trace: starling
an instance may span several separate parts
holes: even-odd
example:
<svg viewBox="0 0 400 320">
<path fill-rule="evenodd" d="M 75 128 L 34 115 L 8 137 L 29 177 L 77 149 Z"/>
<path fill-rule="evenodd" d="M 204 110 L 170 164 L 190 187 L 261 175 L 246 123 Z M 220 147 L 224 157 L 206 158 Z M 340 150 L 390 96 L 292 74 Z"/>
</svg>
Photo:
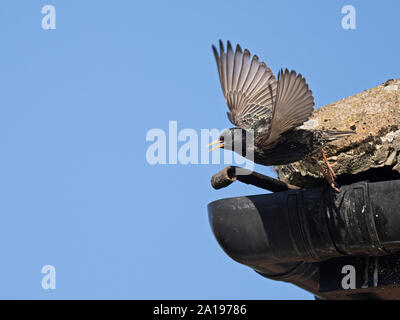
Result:
<svg viewBox="0 0 400 320">
<path fill-rule="evenodd" d="M 310 117 L 314 109 L 314 99 L 312 93 L 302 75 L 295 72 L 281 69 L 276 80 L 271 70 L 264 62 L 260 62 L 257 55 L 252 56 L 248 49 L 242 50 L 238 44 L 234 52 L 228 40 L 226 53 L 223 44 L 220 40 L 219 45 L 219 53 L 214 44 L 212 47 L 217 64 L 220 81 L 223 93 L 229 109 L 228 118 L 237 127 L 224 130 L 219 139 L 209 145 L 220 144 L 209 151 L 221 148 L 232 150 L 247 158 L 251 155 L 253 161 L 258 164 L 269 166 L 289 164 L 301 160 L 307 160 L 316 165 L 331 186 L 336 190 L 335 174 L 330 165 L 322 148 L 325 143 L 353 134 L 353 131 L 312 130 L 302 126 Z M 316 160 L 317 153 L 321 153 L 327 168 L 326 172 Z M 247 139 L 251 131 L 252 143 L 248 143 Z M 239 142 L 240 148 L 233 147 Z"/>
</svg>

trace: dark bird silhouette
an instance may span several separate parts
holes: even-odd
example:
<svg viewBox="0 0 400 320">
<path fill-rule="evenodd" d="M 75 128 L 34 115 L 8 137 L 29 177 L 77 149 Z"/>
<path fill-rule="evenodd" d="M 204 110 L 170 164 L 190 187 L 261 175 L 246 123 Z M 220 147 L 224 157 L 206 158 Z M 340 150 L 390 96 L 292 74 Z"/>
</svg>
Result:
<svg viewBox="0 0 400 320">
<path fill-rule="evenodd" d="M 302 160 L 307 160 L 315 164 L 331 186 L 336 190 L 335 174 L 330 165 L 322 148 L 325 143 L 353 134 L 353 131 L 314 130 L 301 127 L 310 117 L 314 109 L 314 99 L 312 93 L 302 75 L 288 69 L 279 71 L 277 80 L 264 62 L 260 62 L 257 55 L 251 56 L 249 50 L 242 50 L 238 44 L 234 52 L 228 40 L 226 53 L 223 44 L 220 40 L 219 45 L 219 53 L 216 47 L 212 46 L 216 61 L 222 90 L 229 109 L 228 118 L 236 127 L 224 131 L 218 140 L 209 145 L 220 144 L 209 151 L 219 148 L 232 150 L 252 160 L 256 163 L 268 166 L 273 165 L 283 165 Z M 322 153 L 323 159 L 327 167 L 326 172 L 316 160 L 317 153 Z"/>
</svg>

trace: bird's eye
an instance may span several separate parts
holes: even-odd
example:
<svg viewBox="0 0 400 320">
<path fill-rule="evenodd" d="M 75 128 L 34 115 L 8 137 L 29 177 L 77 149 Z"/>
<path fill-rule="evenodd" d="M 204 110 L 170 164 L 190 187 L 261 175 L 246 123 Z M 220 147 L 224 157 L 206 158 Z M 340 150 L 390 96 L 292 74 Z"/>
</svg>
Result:
<svg viewBox="0 0 400 320">
<path fill-rule="evenodd" d="M 224 141 L 224 136 L 222 136 L 218 139 L 221 141 Z"/>
</svg>

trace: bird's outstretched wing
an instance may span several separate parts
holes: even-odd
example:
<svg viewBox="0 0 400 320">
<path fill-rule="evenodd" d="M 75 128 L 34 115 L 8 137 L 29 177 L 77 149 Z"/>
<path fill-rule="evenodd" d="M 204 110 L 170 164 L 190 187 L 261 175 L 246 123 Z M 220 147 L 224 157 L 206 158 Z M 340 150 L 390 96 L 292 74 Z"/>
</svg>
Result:
<svg viewBox="0 0 400 320">
<path fill-rule="evenodd" d="M 270 130 L 268 137 L 263 143 L 264 146 L 273 145 L 278 139 L 281 134 L 302 125 L 306 121 L 308 120 L 312 113 L 314 108 L 314 99 L 306 81 L 301 74 L 297 75 L 295 71 L 290 72 L 287 68 L 285 71 L 281 70 L 278 75 L 278 85 L 277 89 L 276 100 L 273 106 L 273 115 L 269 130 Z"/>
<path fill-rule="evenodd" d="M 255 54 L 252 58 L 250 53 L 246 48 L 243 52 L 241 48 L 238 44 L 234 52 L 229 40 L 227 44 L 227 52 L 225 52 L 222 41 L 219 41 L 219 53 L 215 46 L 212 46 L 217 64 L 222 90 L 229 108 L 228 117 L 231 122 L 235 125 L 246 130 L 251 128 L 258 120 L 265 119 L 269 122 L 271 121 L 276 93 L 277 87 L 277 81 L 271 70 L 264 62 L 260 62 L 258 57 Z"/>
</svg>

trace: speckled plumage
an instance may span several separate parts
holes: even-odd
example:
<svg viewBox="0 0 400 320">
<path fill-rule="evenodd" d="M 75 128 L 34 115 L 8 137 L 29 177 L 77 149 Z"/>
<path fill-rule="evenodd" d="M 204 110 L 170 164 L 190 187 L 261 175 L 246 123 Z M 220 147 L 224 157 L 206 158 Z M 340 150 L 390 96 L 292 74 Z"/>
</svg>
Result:
<svg viewBox="0 0 400 320">
<path fill-rule="evenodd" d="M 283 133 L 274 147 L 266 149 L 260 146 L 255 142 L 254 159 L 255 163 L 268 166 L 277 165 L 283 165 L 288 164 L 309 158 L 316 155 L 326 143 L 343 137 L 353 133 L 351 132 L 344 132 L 330 131 L 314 130 L 296 129 Z"/>
</svg>

